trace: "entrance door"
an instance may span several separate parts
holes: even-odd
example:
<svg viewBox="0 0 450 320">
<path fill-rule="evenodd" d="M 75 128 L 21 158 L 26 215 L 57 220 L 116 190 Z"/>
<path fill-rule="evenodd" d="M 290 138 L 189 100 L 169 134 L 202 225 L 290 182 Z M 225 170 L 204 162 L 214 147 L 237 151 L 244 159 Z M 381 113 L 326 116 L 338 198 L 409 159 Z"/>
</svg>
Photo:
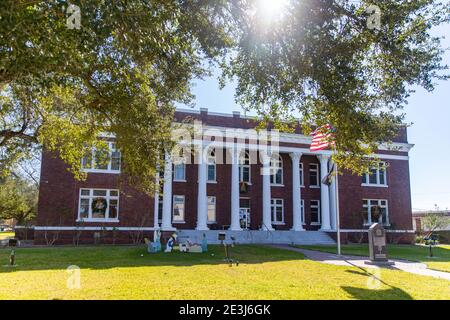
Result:
<svg viewBox="0 0 450 320">
<path fill-rule="evenodd" d="M 242 229 L 246 230 L 250 229 L 250 221 L 251 223 L 250 216 L 250 199 L 245 198 L 241 198 L 240 201 L 240 208 L 239 212 L 240 218 L 240 225 Z"/>
<path fill-rule="evenodd" d="M 242 229 L 246 230 L 250 229 L 250 208 L 240 208 L 239 215 L 240 213 L 240 225 Z"/>
</svg>

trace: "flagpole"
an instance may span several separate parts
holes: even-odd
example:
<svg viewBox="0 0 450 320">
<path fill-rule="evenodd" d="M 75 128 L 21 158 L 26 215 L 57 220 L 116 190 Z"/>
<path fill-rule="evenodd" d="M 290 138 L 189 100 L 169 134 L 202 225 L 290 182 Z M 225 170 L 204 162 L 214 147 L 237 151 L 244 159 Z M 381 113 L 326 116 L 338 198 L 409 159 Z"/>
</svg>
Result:
<svg viewBox="0 0 450 320">
<path fill-rule="evenodd" d="M 337 249 L 337 254 L 341 256 L 341 251 L 340 230 L 340 223 L 339 196 L 339 192 L 338 175 L 339 177 L 338 167 L 336 163 L 336 170 L 335 175 L 336 173 L 335 182 L 335 199 L 336 203 L 335 207 L 336 211 L 336 219 Z M 334 148 L 334 153 L 337 154 L 336 147 L 335 145 Z"/>
</svg>

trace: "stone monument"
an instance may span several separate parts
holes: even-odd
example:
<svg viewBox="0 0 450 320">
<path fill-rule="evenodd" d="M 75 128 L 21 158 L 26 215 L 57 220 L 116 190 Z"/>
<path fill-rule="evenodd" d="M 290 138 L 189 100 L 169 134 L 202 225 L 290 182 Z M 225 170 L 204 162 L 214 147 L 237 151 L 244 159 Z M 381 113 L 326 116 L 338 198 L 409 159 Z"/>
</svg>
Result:
<svg viewBox="0 0 450 320">
<path fill-rule="evenodd" d="M 388 260 L 386 238 L 386 231 L 381 224 L 375 223 L 371 225 L 368 231 L 369 249 L 370 263 L 379 263 L 384 264 L 389 263 Z"/>
</svg>

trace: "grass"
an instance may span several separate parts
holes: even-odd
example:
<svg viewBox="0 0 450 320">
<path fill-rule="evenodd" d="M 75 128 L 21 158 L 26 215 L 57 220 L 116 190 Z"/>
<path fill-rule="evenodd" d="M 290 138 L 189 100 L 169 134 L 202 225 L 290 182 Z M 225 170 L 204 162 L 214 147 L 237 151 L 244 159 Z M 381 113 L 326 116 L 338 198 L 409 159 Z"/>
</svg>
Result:
<svg viewBox="0 0 450 320">
<path fill-rule="evenodd" d="M 233 249 L 233 256 L 240 261 L 240 265 L 231 267 L 223 263 L 223 248 L 216 246 L 210 246 L 210 252 L 203 254 L 187 254 L 178 252 L 170 253 L 147 254 L 144 247 L 70 247 L 48 248 L 16 248 L 16 262 L 19 266 L 12 268 L 6 266 L 10 252 L 7 248 L 0 250 L 0 299 L 450 299 L 450 287 L 447 281 L 429 277 L 419 276 L 396 270 L 381 270 L 379 287 L 370 286 L 378 283 L 366 270 L 361 268 L 329 265 L 304 259 L 303 255 L 296 252 L 260 246 L 241 245 Z M 71 275 L 66 271 L 69 265 L 78 265 L 81 269 L 81 288 L 69 290 L 66 284 Z"/>
<path fill-rule="evenodd" d="M 425 263 L 431 269 L 442 271 L 450 272 L 450 245 L 442 245 L 433 247 L 433 257 L 429 257 L 429 247 L 421 245 L 388 245 L 388 257 L 393 258 L 403 259 Z M 342 245 L 342 254 L 364 256 L 369 256 L 368 244 L 356 244 L 354 245 Z M 300 246 L 301 248 L 321 251 L 326 252 L 336 253 L 336 246 Z"/>
<path fill-rule="evenodd" d="M 1 240 L 14 237 L 15 233 L 13 232 L 0 232 L 0 240 Z"/>
</svg>

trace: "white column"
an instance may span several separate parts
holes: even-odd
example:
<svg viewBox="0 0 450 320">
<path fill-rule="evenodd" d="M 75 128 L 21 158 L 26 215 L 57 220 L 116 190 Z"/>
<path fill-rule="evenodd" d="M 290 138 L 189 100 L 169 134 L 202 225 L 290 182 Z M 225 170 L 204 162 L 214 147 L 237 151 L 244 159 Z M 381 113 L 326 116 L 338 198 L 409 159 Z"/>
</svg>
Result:
<svg viewBox="0 0 450 320">
<path fill-rule="evenodd" d="M 263 221 L 262 230 L 274 230 L 272 226 L 271 215 L 271 193 L 270 176 L 271 172 L 270 167 L 270 156 L 266 153 L 262 152 L 260 157 L 262 162 L 263 166 L 261 174 L 263 175 L 263 215 Z"/>
<path fill-rule="evenodd" d="M 331 157 L 328 155 L 317 155 L 320 162 L 321 184 L 321 205 L 320 203 L 321 209 L 321 228 L 320 230 L 324 231 L 328 231 L 331 229 L 330 222 L 330 206 L 329 199 L 330 201 L 329 192 L 328 184 L 327 186 L 322 180 L 327 176 L 328 172 L 328 161 Z"/>
<path fill-rule="evenodd" d="M 165 231 L 169 231 L 176 229 L 172 227 L 172 162 L 170 154 L 166 151 L 165 158 L 164 175 L 163 198 L 163 210 L 161 230 Z"/>
<path fill-rule="evenodd" d="M 231 224 L 230 229 L 234 231 L 238 231 L 242 230 L 240 225 L 239 208 L 240 210 L 239 182 L 239 160 L 240 150 L 234 145 L 231 151 L 232 153 L 232 165 L 231 172 L 232 170 L 231 181 Z"/>
<path fill-rule="evenodd" d="M 159 167 L 158 165 L 157 169 L 155 181 L 155 185 L 156 189 L 154 196 L 154 227 L 155 229 L 159 228 L 158 217 L 159 209 L 159 205 L 160 183 L 160 178 Z"/>
<path fill-rule="evenodd" d="M 301 219 L 301 197 L 300 174 L 300 163 L 301 153 L 289 153 L 292 160 L 292 177 L 293 181 L 292 185 L 293 213 L 293 222 L 292 231 L 304 231 Z"/>
<path fill-rule="evenodd" d="M 337 226 L 336 219 L 337 206 L 336 201 L 336 180 L 334 176 L 330 185 L 329 189 L 330 193 L 330 202 L 331 222 L 331 228 L 332 230 L 336 230 L 336 224 Z M 332 167 L 332 163 L 330 160 L 330 167 Z"/>
<path fill-rule="evenodd" d="M 198 183 L 197 216 L 197 225 L 196 230 L 209 230 L 207 223 L 207 159 L 204 153 L 203 147 L 199 145 L 198 156 Z"/>
</svg>

